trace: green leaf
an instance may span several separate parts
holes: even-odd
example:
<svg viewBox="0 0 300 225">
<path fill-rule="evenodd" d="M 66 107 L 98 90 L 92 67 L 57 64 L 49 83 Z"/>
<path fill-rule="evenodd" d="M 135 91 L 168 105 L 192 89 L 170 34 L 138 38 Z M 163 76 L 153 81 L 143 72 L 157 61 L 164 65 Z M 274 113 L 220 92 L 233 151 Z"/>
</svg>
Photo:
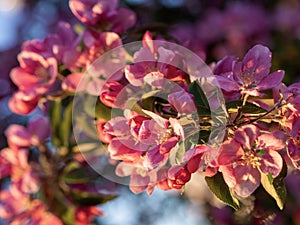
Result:
<svg viewBox="0 0 300 225">
<path fill-rule="evenodd" d="M 204 107 L 208 109 L 210 108 L 209 103 L 207 99 L 205 94 L 197 81 L 193 81 L 189 86 L 189 92 L 193 94 L 194 95 L 196 104 L 200 106 Z"/>
<path fill-rule="evenodd" d="M 246 102 L 245 106 L 243 106 L 242 113 L 246 113 L 255 114 L 264 113 L 268 111 L 250 102 Z M 240 100 L 236 100 L 238 101 L 234 101 L 226 103 L 226 107 L 229 112 L 233 111 L 237 111 L 237 108 L 242 106 L 243 102 Z"/>
<path fill-rule="evenodd" d="M 191 94 L 193 94 L 195 103 L 196 103 L 197 110 L 199 115 L 211 115 L 211 113 L 209 103 L 205 94 L 197 81 L 194 81 L 189 85 L 189 89 L 188 89 Z"/>
<path fill-rule="evenodd" d="M 59 128 L 61 123 L 62 109 L 62 104 L 61 100 L 55 100 L 51 103 L 50 110 L 50 116 L 51 128 L 53 132 L 52 134 L 53 136 L 53 142 L 55 146 L 61 146 L 62 143 L 61 142 L 59 135 Z"/>
<path fill-rule="evenodd" d="M 87 182 L 89 179 L 89 177 L 86 171 L 83 167 L 81 167 L 79 163 L 75 162 L 70 162 L 65 168 L 61 177 L 61 178 L 65 183 L 72 184 L 79 184 Z"/>
<path fill-rule="evenodd" d="M 111 118 L 111 108 L 106 106 L 95 96 L 87 96 L 85 99 L 84 105 L 84 109 L 87 114 L 93 118 L 95 117 L 97 118 L 101 118 L 105 120 L 110 120 Z"/>
<path fill-rule="evenodd" d="M 73 101 L 71 101 L 65 109 L 64 112 L 63 120 L 61 122 L 61 126 L 59 131 L 60 137 L 61 142 L 62 140 L 63 146 L 69 147 L 69 139 L 72 127 L 72 117 Z"/>
<path fill-rule="evenodd" d="M 278 207 L 282 210 L 284 207 L 284 206 L 286 199 L 287 194 L 285 185 L 283 181 L 284 177 L 286 177 L 287 173 L 287 167 L 285 163 L 284 164 L 280 174 L 275 178 L 273 179 L 273 183 L 271 179 L 270 181 L 269 175 L 265 174 L 261 172 L 261 183 L 264 188 L 268 194 L 274 198 L 276 202 Z"/>
<path fill-rule="evenodd" d="M 226 204 L 230 206 L 236 210 L 239 209 L 239 201 L 232 195 L 230 190 L 226 183 L 225 182 L 223 176 L 219 171 L 215 176 L 211 177 L 205 177 L 206 182 L 210 190 L 214 193 L 216 197 Z"/>
<path fill-rule="evenodd" d="M 100 194 L 92 193 L 84 191 L 78 190 L 73 189 L 72 191 L 71 189 L 70 195 L 73 201 L 81 205 L 87 206 L 91 206 L 95 205 L 102 204 L 111 200 L 117 197 L 116 195 L 106 194 Z"/>
</svg>

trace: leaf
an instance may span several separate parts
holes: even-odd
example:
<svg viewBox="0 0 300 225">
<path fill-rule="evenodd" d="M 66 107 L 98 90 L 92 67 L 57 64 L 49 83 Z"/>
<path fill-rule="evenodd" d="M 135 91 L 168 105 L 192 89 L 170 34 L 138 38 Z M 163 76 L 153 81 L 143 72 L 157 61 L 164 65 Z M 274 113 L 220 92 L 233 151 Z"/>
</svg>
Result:
<svg viewBox="0 0 300 225">
<path fill-rule="evenodd" d="M 61 122 L 62 110 L 62 103 L 60 99 L 59 100 L 55 100 L 51 103 L 50 110 L 50 116 L 51 128 L 53 132 L 52 134 L 53 136 L 53 142 L 55 146 L 61 146 L 62 143 L 61 142 L 59 135 L 59 127 Z"/>
<path fill-rule="evenodd" d="M 242 111 L 242 113 L 248 113 L 255 114 L 264 113 L 268 111 L 250 102 L 246 102 L 245 106 L 243 106 Z M 243 103 L 241 100 L 236 100 L 238 101 L 234 101 L 226 103 L 226 107 L 229 112 L 236 112 L 238 107 L 241 107 Z"/>
<path fill-rule="evenodd" d="M 72 100 L 66 108 L 65 107 L 64 113 L 63 120 L 62 120 L 60 125 L 61 125 L 59 132 L 60 136 L 60 140 L 62 141 L 63 146 L 69 147 L 69 139 L 72 126 L 72 116 L 73 102 Z"/>
<path fill-rule="evenodd" d="M 104 105 L 98 98 L 99 97 L 91 96 L 87 96 L 85 99 L 84 105 L 84 109 L 85 111 L 90 117 L 95 118 L 101 118 L 105 120 L 110 120 L 111 118 L 111 108 Z"/>
<path fill-rule="evenodd" d="M 223 178 L 223 176 L 219 171 L 215 176 L 211 177 L 205 177 L 206 182 L 210 190 L 214 193 L 216 197 L 226 204 L 230 206 L 236 210 L 239 209 L 239 201 L 232 195 L 230 190 Z"/>
<path fill-rule="evenodd" d="M 287 173 L 287 167 L 284 161 L 283 167 L 280 173 L 277 177 L 273 179 L 273 183 L 269 178 L 269 175 L 265 174 L 261 172 L 261 183 L 264 188 L 268 194 L 272 196 L 275 200 L 277 204 L 277 206 L 281 209 L 279 210 L 283 210 L 286 199 L 287 194 L 285 185 L 283 181 L 283 178 L 286 177 Z"/>
<path fill-rule="evenodd" d="M 65 183 L 72 184 L 79 184 L 87 182 L 89 179 L 88 175 L 86 171 L 83 167 L 81 167 L 79 163 L 75 162 L 70 162 L 65 168 L 61 177 L 61 178 Z"/>
<path fill-rule="evenodd" d="M 111 200 L 112 200 L 118 196 L 114 195 L 110 195 L 102 194 L 90 193 L 85 191 L 75 190 L 71 190 L 70 194 L 73 201 L 81 205 L 90 206 L 101 204 L 102 204 Z"/>
<path fill-rule="evenodd" d="M 204 107 L 208 109 L 210 108 L 209 103 L 207 99 L 205 94 L 197 81 L 193 81 L 189 86 L 189 92 L 193 94 L 194 95 L 196 104 L 200 106 Z"/>
</svg>

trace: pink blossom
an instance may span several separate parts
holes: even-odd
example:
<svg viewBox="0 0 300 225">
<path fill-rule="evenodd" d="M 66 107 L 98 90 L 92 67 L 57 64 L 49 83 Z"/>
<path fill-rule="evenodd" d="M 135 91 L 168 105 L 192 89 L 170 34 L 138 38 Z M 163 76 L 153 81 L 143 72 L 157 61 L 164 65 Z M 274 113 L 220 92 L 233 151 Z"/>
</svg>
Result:
<svg viewBox="0 0 300 225">
<path fill-rule="evenodd" d="M 190 173 L 194 173 L 198 171 L 203 173 L 206 176 L 212 176 L 216 174 L 218 169 L 214 160 L 213 155 L 215 155 L 215 150 L 212 148 L 208 146 L 202 146 L 197 146 L 185 152 L 183 159 L 183 161 L 187 163 L 186 164 L 187 169 Z"/>
<path fill-rule="evenodd" d="M 70 24 L 65 22 L 59 22 L 58 25 L 57 32 L 53 34 L 48 35 L 47 37 L 42 40 L 38 40 L 36 39 L 25 41 L 22 46 L 22 51 L 37 53 L 45 58 L 54 57 L 58 62 L 62 62 L 64 57 L 65 52 L 75 47 L 76 42 L 74 42 L 75 35 Z"/>
<path fill-rule="evenodd" d="M 251 195 L 260 184 L 260 177 L 261 179 L 260 171 L 265 174 L 271 174 L 273 178 L 278 177 L 283 165 L 283 161 L 281 156 L 278 152 L 285 147 L 286 136 L 282 131 L 277 131 L 270 133 L 265 133 L 261 134 L 258 128 L 253 125 L 246 125 L 235 131 L 234 138 L 224 142 L 220 149 L 217 161 L 225 181 L 229 187 L 234 189 L 239 196 L 244 197 Z"/>
<path fill-rule="evenodd" d="M 91 223 L 97 215 L 98 216 L 103 216 L 103 212 L 95 206 L 80 206 L 76 208 L 75 215 L 75 225 L 87 225 Z"/>
<path fill-rule="evenodd" d="M 150 32 L 147 31 L 144 35 L 143 40 L 143 47 L 139 51 L 135 52 L 134 57 L 134 64 L 125 66 L 125 76 L 129 83 L 135 86 L 141 86 L 145 82 L 153 86 L 161 87 L 165 88 L 172 81 L 180 83 L 186 81 L 186 73 L 179 69 L 174 66 L 183 64 L 181 56 L 173 51 L 160 44 L 159 45 L 153 41 Z M 166 79 L 171 80 L 166 84 Z"/>
<path fill-rule="evenodd" d="M 125 30 L 131 27 L 135 24 L 136 18 L 134 12 L 128 9 L 123 8 L 117 9 L 118 5 L 118 0 L 114 0 L 110 1 L 106 0 L 71 0 L 69 3 L 71 10 L 76 17 L 83 23 L 89 26 L 94 26 L 103 30 L 110 30 L 118 33 L 122 33 Z"/>
<path fill-rule="evenodd" d="M 54 82 L 56 78 L 57 74 L 57 61 L 53 58 L 45 58 L 38 54 L 33 52 L 29 52 L 23 51 L 18 55 L 18 59 L 20 64 L 20 67 L 15 68 L 11 71 L 10 76 L 12 80 L 18 87 L 21 91 L 28 92 L 30 91 L 39 94 L 43 94 L 48 91 L 48 90 Z"/>
<path fill-rule="evenodd" d="M 168 101 L 175 110 L 180 114 L 192 114 L 196 112 L 197 112 L 197 110 L 193 99 L 193 95 L 189 94 L 183 90 L 178 92 L 170 93 L 168 96 Z"/>
<path fill-rule="evenodd" d="M 37 146 L 43 143 L 50 135 L 50 123 L 48 117 L 39 116 L 32 119 L 28 122 L 27 128 L 24 127 L 20 125 L 16 125 L 14 124 L 8 127 L 8 128 L 5 132 L 6 135 L 8 140 L 9 146 L 13 148 L 28 147 L 32 145 Z"/>
<path fill-rule="evenodd" d="M 172 167 L 168 170 L 168 182 L 169 186 L 175 189 L 180 189 L 189 181 L 191 177 L 191 173 L 187 170 L 186 166 L 177 165 Z"/>
<path fill-rule="evenodd" d="M 249 50 L 242 61 L 233 61 L 232 58 L 226 58 L 226 63 L 231 64 L 231 69 L 229 71 L 230 65 L 226 66 L 225 72 L 216 77 L 221 87 L 226 93 L 231 94 L 236 94 L 237 92 L 241 94 L 247 94 L 253 96 L 261 96 L 261 91 L 274 88 L 280 84 L 282 80 L 284 75 L 284 71 L 280 70 L 274 72 L 269 75 L 271 64 L 271 53 L 269 49 L 261 45 L 257 45 Z M 218 70 L 221 68 L 218 67 L 214 70 Z M 225 63 L 224 61 L 221 63 Z"/>
<path fill-rule="evenodd" d="M 0 212 L 0 218 L 2 218 L 6 224 L 30 224 L 34 225 L 43 224 L 62 225 L 63 224 L 60 219 L 48 212 L 45 206 L 41 201 L 36 199 L 32 201 L 29 196 L 20 191 L 15 185 L 11 185 L 9 190 L 4 190 L 0 192 L 0 199 L 1 203 Z"/>
<path fill-rule="evenodd" d="M 18 189 L 25 193 L 34 193 L 38 191 L 39 187 L 39 181 L 36 174 L 28 163 L 28 150 L 26 149 L 13 149 L 7 148 L 1 151 L 1 158 L 5 160 L 6 164 L 10 164 L 11 172 L 11 180 L 13 184 L 15 184 Z"/>
<path fill-rule="evenodd" d="M 11 111 L 17 114 L 21 114 L 25 115 L 30 113 L 31 112 L 36 108 L 41 97 L 41 96 L 35 93 L 28 94 L 22 91 L 16 91 L 10 99 L 8 104 Z"/>
<path fill-rule="evenodd" d="M 298 169 L 300 169 L 300 152 L 299 143 L 300 145 L 299 137 L 297 138 L 295 138 L 288 141 L 287 150 L 287 154 L 288 156 L 291 160 L 293 165 Z"/>
<path fill-rule="evenodd" d="M 116 81 L 110 81 L 112 82 L 107 82 L 103 88 L 100 95 L 100 99 L 103 104 L 109 107 L 117 108 L 121 108 L 124 107 L 127 99 L 127 92 L 123 91 L 125 90 L 123 85 L 120 83 Z"/>
</svg>

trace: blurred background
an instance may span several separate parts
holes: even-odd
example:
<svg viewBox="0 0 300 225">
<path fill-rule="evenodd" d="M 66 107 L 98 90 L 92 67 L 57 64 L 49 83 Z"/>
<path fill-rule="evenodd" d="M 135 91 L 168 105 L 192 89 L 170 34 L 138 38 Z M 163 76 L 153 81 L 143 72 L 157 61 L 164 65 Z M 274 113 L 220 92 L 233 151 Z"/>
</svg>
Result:
<svg viewBox="0 0 300 225">
<path fill-rule="evenodd" d="M 268 46 L 273 54 L 273 70 L 282 69 L 286 71 L 285 83 L 289 84 L 299 80 L 300 70 L 300 0 L 277 0 L 273 1 L 263 0 L 246 1 L 218 0 L 205 1 L 201 0 L 124 0 L 119 3 L 124 7 L 129 7 L 137 13 L 137 25 L 122 36 L 124 43 L 141 39 L 145 31 L 150 30 L 155 37 L 160 37 L 177 42 L 198 53 L 205 58 L 207 63 L 212 63 L 228 55 L 235 55 L 241 57 L 254 45 L 259 43 Z M 135 195 L 123 187 L 121 196 L 116 199 L 101 206 L 106 216 L 98 219 L 98 224 L 109 225 L 163 225 L 173 225 L 186 224 L 190 225 L 207 224 L 233 224 L 230 217 L 232 211 L 228 208 L 219 209 L 222 205 L 212 197 L 202 183 L 204 179 L 195 175 L 182 196 L 177 192 L 165 192 L 156 190 L 150 198 L 145 194 Z M 9 97 L 16 88 L 9 80 L 9 71 L 18 64 L 17 55 L 23 42 L 30 39 L 42 39 L 50 33 L 55 31 L 59 20 L 67 21 L 73 25 L 80 22 L 72 14 L 68 6 L 68 0 L 0 0 L 0 148 L 6 147 L 6 142 L 3 132 L 11 122 L 24 124 L 28 118 L 12 114 L 7 108 L 6 103 Z M 286 220 L 296 224 L 300 214 L 296 212 L 290 213 L 290 207 L 285 212 L 277 214 L 287 216 Z"/>
</svg>

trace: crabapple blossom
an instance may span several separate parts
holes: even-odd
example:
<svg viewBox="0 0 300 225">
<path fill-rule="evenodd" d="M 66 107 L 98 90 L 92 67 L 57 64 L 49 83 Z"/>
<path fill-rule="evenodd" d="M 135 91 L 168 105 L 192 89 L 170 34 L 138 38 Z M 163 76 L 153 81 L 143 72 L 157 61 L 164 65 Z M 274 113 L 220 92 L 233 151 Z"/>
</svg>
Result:
<svg viewBox="0 0 300 225">
<path fill-rule="evenodd" d="M 20 125 L 12 124 L 5 132 L 5 133 L 7 137 L 9 146 L 13 148 L 27 147 L 32 146 L 37 146 L 44 143 L 46 138 L 50 137 L 50 123 L 48 117 L 40 116 L 38 116 L 28 121 L 27 128 L 26 128 Z"/>
<path fill-rule="evenodd" d="M 286 136 L 282 131 L 277 131 L 270 133 L 261 133 L 259 129 L 254 125 L 246 125 L 235 131 L 233 139 L 224 142 L 220 150 L 217 161 L 225 181 L 229 187 L 233 188 L 238 195 L 242 197 L 246 197 L 253 193 L 260 184 L 261 173 L 267 174 L 271 174 L 273 178 L 278 177 L 283 165 L 283 160 L 281 156 L 278 152 L 285 147 Z"/>
<path fill-rule="evenodd" d="M 74 15 L 83 23 L 89 26 L 92 26 L 102 30 L 106 30 L 108 29 L 117 33 L 121 33 L 134 25 L 136 20 L 135 14 L 131 10 L 124 8 L 117 8 L 119 3 L 118 0 L 111 0 L 113 1 L 105 0 L 70 0 L 69 5 Z"/>
<path fill-rule="evenodd" d="M 274 72 L 269 75 L 271 64 L 271 53 L 269 49 L 261 45 L 256 45 L 247 52 L 242 61 L 237 61 L 227 57 L 228 58 L 223 59 L 220 63 L 224 71 L 220 68 L 218 66 L 214 69 L 218 71 L 219 76 L 216 76 L 222 89 L 227 95 L 244 94 L 252 96 L 262 96 L 261 90 L 262 91 L 274 88 L 280 84 L 282 80 L 284 75 L 284 71 L 280 70 Z"/>
</svg>

